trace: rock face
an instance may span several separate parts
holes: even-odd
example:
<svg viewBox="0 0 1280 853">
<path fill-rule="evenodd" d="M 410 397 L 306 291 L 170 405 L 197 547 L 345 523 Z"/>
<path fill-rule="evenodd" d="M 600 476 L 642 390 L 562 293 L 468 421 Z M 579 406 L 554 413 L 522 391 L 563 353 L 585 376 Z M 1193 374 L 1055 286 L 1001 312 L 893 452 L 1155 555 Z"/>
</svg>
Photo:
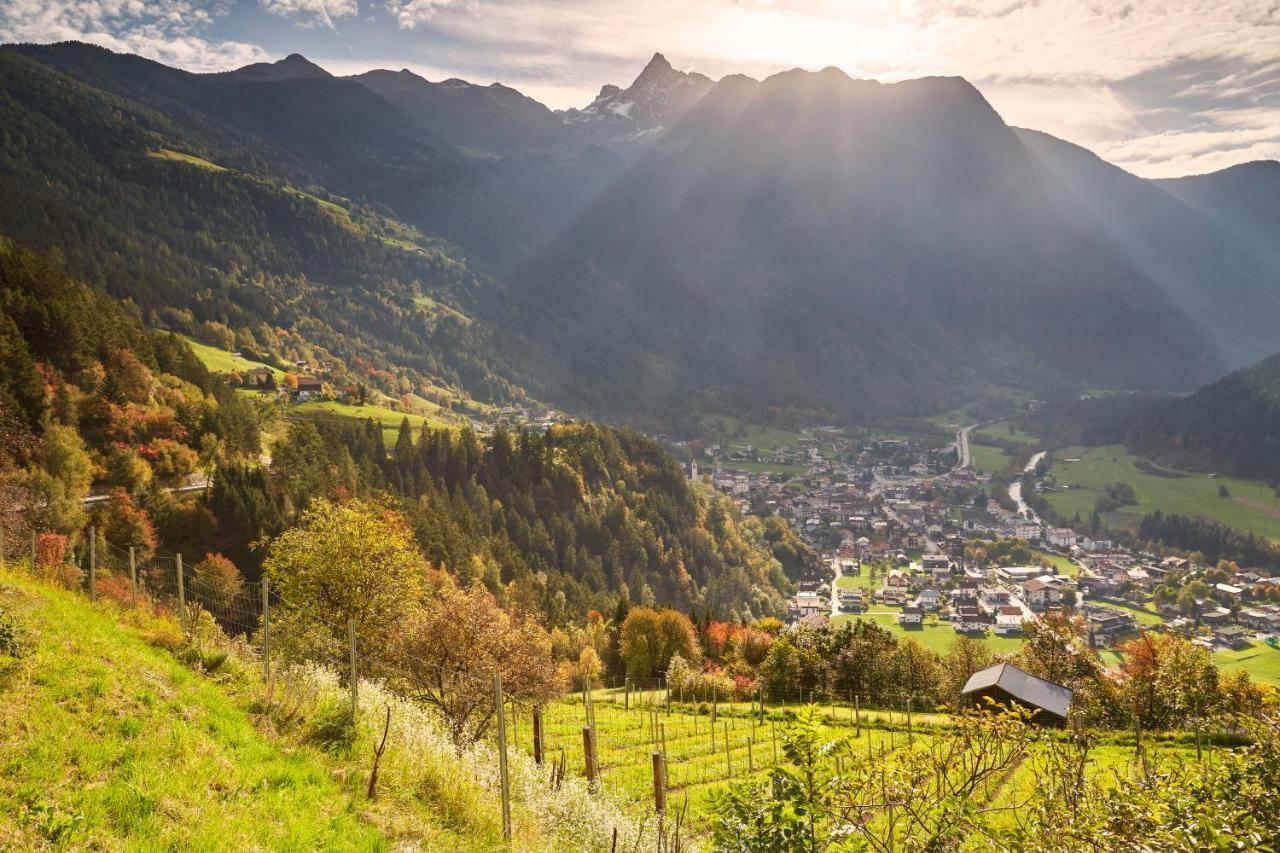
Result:
<svg viewBox="0 0 1280 853">
<path fill-rule="evenodd" d="M 593 103 L 580 110 L 569 110 L 562 113 L 566 126 L 576 135 L 595 142 L 621 144 L 635 144 L 654 139 L 702 99 L 714 84 L 709 78 L 701 74 L 675 70 L 661 53 L 656 53 L 636 79 L 626 90 L 614 85 L 604 85 Z"/>
</svg>

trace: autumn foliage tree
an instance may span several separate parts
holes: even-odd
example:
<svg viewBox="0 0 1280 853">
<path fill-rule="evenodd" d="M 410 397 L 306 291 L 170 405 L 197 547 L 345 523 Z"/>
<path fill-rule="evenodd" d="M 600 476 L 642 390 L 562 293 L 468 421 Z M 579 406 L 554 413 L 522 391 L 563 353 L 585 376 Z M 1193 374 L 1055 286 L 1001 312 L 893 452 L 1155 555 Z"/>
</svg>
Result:
<svg viewBox="0 0 1280 853">
<path fill-rule="evenodd" d="M 419 601 L 427 567 L 405 519 L 389 503 L 353 500 L 341 505 L 319 498 L 300 516 L 298 524 L 272 541 L 263 567 L 280 599 L 275 624 L 283 647 L 305 658 L 334 662 L 340 671 L 346 667 L 347 625 L 353 619 L 360 642 L 367 647 L 361 658 L 377 663 L 377 649 L 388 647 L 393 632 Z"/>
<path fill-rule="evenodd" d="M 393 680 L 415 698 L 439 710 L 456 742 L 460 744 L 482 738 L 495 717 L 495 676 L 501 675 L 506 697 L 529 706 L 545 703 L 560 693 L 560 687 L 551 653 L 551 638 L 539 624 L 518 610 L 501 607 L 490 592 L 480 583 L 463 589 L 443 574 L 421 604 L 406 613 L 392 639 Z M 594 656 L 594 650 L 588 646 L 582 654 Z"/>
<path fill-rule="evenodd" d="M 620 637 L 620 651 L 628 676 L 634 679 L 649 679 L 664 674 L 673 656 L 677 654 L 689 661 L 698 660 L 700 650 L 695 631 L 688 617 L 674 610 L 637 607 L 630 610 L 621 628 Z"/>
</svg>

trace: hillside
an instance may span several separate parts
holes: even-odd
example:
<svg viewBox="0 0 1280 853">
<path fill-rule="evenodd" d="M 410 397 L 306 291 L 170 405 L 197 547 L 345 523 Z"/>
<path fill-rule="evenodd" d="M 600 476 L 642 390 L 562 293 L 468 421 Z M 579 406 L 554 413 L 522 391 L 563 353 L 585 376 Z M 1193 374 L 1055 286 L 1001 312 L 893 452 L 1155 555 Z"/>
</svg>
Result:
<svg viewBox="0 0 1280 853">
<path fill-rule="evenodd" d="M 28 651 L 14 662 L 0 656 L 0 740 L 7 748 L 0 770 L 0 845 L 10 849 L 151 847 L 369 850 L 389 847 L 399 830 L 357 795 L 359 781 L 343 781 L 343 762 L 306 740 L 303 730 L 281 735 L 255 707 L 255 696 L 234 680 L 208 679 L 182 664 L 156 642 L 182 642 L 174 624 L 144 618 L 127 627 L 118 626 L 112 609 L 91 606 L 85 598 L 35 582 L 25 575 L 0 567 L 0 612 L 18 620 Z M 416 842 L 454 847 L 465 843 L 462 837 L 441 828 L 427 809 L 413 812 Z"/>
<path fill-rule="evenodd" d="M 1123 443 L 1136 451 L 1170 467 L 1237 476 L 1274 483 L 1280 482 L 1280 354 L 1234 373 L 1183 398 L 1121 397 L 1055 407 L 1042 417 L 1048 426 L 1089 445 Z"/>
</svg>

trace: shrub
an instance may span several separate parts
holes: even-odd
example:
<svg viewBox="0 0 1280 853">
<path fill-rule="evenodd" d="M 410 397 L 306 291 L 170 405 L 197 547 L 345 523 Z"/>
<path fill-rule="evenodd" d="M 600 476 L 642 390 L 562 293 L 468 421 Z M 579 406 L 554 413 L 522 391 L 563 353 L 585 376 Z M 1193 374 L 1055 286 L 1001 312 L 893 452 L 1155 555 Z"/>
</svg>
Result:
<svg viewBox="0 0 1280 853">
<path fill-rule="evenodd" d="M 28 651 L 28 644 L 23 630 L 11 613 L 0 606 L 0 656 L 15 658 L 23 657 Z"/>
</svg>

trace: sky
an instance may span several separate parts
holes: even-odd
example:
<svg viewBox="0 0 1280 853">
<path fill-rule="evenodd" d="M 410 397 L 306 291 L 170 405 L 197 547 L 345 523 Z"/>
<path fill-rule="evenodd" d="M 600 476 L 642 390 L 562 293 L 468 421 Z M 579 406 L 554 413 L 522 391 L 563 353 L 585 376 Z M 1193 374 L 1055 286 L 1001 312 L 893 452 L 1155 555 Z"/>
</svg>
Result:
<svg viewBox="0 0 1280 853">
<path fill-rule="evenodd" d="M 504 82 L 555 108 L 584 106 L 605 83 L 627 85 L 657 50 L 679 68 L 720 76 L 740 72 L 759 78 L 790 68 L 839 67 L 852 76 L 890 81 L 937 74 L 963 76 L 975 84 L 1009 124 L 1041 130 L 1087 147 L 1125 169 L 1148 178 L 1207 172 L 1256 159 L 1280 159 L 1280 0 L 644 0 L 106 0 L 0 0 L 0 41 L 85 40 L 195 71 L 216 71 L 299 52 L 337 75 L 377 68 L 408 68 L 432 80 L 459 77 L 479 83 Z"/>
</svg>

